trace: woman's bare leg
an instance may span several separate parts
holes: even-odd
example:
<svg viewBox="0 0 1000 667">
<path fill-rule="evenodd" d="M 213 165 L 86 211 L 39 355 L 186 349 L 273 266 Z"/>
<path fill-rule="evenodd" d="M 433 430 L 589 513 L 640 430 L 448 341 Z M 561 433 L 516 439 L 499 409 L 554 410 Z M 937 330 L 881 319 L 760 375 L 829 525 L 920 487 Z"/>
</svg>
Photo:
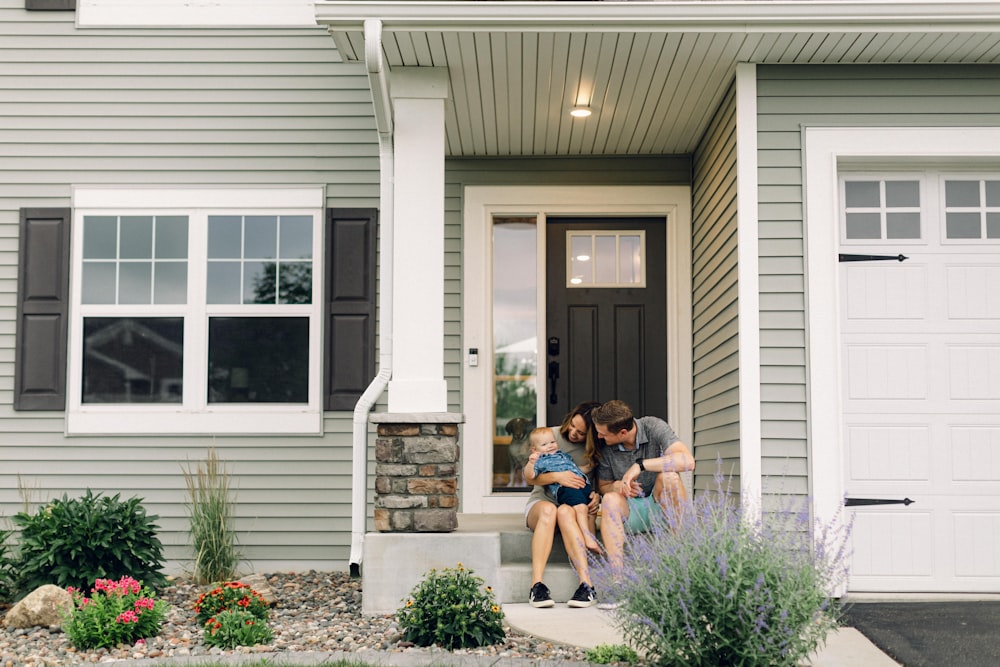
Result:
<svg viewBox="0 0 1000 667">
<path fill-rule="evenodd" d="M 527 515 L 527 526 L 533 533 L 531 545 L 532 584 L 542 581 L 546 565 L 553 545 L 555 529 L 557 525 L 556 506 L 544 499 L 534 503 Z"/>
<path fill-rule="evenodd" d="M 580 527 L 573 507 L 566 505 L 562 505 L 557 508 L 557 521 L 567 553 L 581 583 L 592 585 L 589 572 L 586 543 L 583 532 Z"/>
</svg>

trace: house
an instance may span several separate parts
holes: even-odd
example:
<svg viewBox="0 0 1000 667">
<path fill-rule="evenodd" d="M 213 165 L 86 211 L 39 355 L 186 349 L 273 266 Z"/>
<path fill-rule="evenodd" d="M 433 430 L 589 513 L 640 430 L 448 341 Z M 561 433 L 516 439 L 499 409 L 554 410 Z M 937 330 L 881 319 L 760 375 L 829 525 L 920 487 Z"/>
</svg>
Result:
<svg viewBox="0 0 1000 667">
<path fill-rule="evenodd" d="M 551 424 L 579 400 L 622 397 L 643 413 L 665 416 L 696 452 L 695 490 L 710 488 L 718 459 L 742 490 L 768 503 L 785 493 L 803 497 L 821 519 L 847 504 L 855 515 L 851 591 L 1000 592 L 1000 4 L 985 1 L 451 2 L 0 0 L 0 237 L 2 244 L 0 514 L 18 512 L 24 494 L 38 500 L 91 488 L 141 496 L 159 520 L 173 568 L 188 560 L 182 470 L 214 446 L 235 477 L 241 544 L 256 569 L 344 568 L 359 561 L 353 534 L 371 527 L 372 410 L 400 415 L 456 415 L 461 424 L 460 503 L 464 514 L 517 513 L 525 501 L 508 463 L 512 419 Z M 88 349 L 89 338 L 119 341 L 118 351 Z M 142 337 L 145 363 L 125 348 Z"/>
</svg>

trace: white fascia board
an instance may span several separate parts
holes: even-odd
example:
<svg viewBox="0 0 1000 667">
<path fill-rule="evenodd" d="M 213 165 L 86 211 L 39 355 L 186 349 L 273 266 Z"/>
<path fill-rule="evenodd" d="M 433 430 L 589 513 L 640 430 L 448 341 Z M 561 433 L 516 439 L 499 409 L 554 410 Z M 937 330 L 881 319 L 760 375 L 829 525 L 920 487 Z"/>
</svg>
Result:
<svg viewBox="0 0 1000 667">
<path fill-rule="evenodd" d="M 415 29 L 449 31 L 489 30 L 536 31 L 586 30 L 591 31 L 668 31 L 741 32 L 750 33 L 822 29 L 830 31 L 915 31 L 981 32 L 996 29 L 1000 23 L 1000 4 L 993 0 L 958 2 L 894 0 L 814 0 L 701 2 L 697 1 L 660 2 L 537 2 L 530 1 L 438 2 L 417 2 L 402 0 L 383 2 L 357 2 L 353 0 L 315 0 L 316 23 L 343 29 L 359 29 L 364 19 L 379 18 L 387 31 Z"/>
<path fill-rule="evenodd" d="M 237 28 L 287 28 L 316 27 L 313 0 L 78 0 L 76 17 L 78 28 L 209 28 L 214 27 Z"/>
</svg>

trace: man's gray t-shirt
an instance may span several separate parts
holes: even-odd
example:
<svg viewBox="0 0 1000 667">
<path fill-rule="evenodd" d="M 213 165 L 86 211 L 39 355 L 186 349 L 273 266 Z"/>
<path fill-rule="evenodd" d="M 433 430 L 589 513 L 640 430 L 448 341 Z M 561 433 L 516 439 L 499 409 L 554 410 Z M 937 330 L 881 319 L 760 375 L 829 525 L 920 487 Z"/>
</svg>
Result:
<svg viewBox="0 0 1000 667">
<path fill-rule="evenodd" d="M 662 457 L 667 448 L 679 439 L 670 425 L 658 417 L 648 416 L 635 419 L 637 427 L 635 448 L 631 450 L 624 450 L 621 445 L 607 445 L 599 447 L 600 460 L 597 470 L 598 479 L 604 481 L 616 481 L 621 479 L 626 471 L 640 458 L 647 459 Z M 658 473 L 650 471 L 641 472 L 637 478 L 642 487 L 644 494 L 648 496 L 652 493 Z"/>
</svg>

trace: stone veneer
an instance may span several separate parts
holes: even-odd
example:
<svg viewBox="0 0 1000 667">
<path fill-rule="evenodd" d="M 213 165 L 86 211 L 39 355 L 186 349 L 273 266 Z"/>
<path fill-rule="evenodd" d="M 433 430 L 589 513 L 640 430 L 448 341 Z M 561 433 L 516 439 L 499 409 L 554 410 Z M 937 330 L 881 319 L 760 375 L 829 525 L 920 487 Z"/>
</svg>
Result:
<svg viewBox="0 0 1000 667">
<path fill-rule="evenodd" d="M 460 413 L 373 413 L 369 420 L 377 425 L 374 525 L 378 532 L 448 532 L 456 530 L 458 509 L 457 479 L 459 452 L 459 424 L 465 420 Z"/>
</svg>

